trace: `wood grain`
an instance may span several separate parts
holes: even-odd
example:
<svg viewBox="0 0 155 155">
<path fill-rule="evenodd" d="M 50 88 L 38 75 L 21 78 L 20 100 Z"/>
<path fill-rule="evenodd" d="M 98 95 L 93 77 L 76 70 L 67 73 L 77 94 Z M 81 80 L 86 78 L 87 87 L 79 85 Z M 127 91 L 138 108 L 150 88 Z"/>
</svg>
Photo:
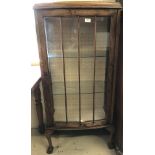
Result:
<svg viewBox="0 0 155 155">
<path fill-rule="evenodd" d="M 114 57 L 115 47 L 115 43 L 116 27 L 116 22 L 117 16 L 116 14 L 111 17 L 110 34 L 110 50 L 108 56 L 107 66 L 106 81 L 105 99 L 105 105 L 107 120 L 108 123 L 112 123 L 112 115 L 111 111 L 113 107 L 112 99 L 112 95 L 113 79 L 114 63 Z"/>
<path fill-rule="evenodd" d="M 107 125 L 105 120 L 97 120 L 99 121 L 94 121 L 94 123 L 91 121 L 81 122 L 79 125 L 79 122 L 68 122 L 67 124 L 64 122 L 55 122 L 54 128 L 58 130 L 79 130 L 90 129 L 101 128 L 109 126 Z"/>
<path fill-rule="evenodd" d="M 69 9 L 59 9 L 43 10 L 37 10 L 38 14 L 40 14 L 41 18 L 45 17 L 54 16 L 58 16 L 56 17 L 63 16 L 61 17 L 66 16 L 111 16 L 117 13 L 117 9 L 96 9 L 98 10 L 92 9 L 71 9 L 67 8 Z"/>
<path fill-rule="evenodd" d="M 35 101 L 36 105 L 36 109 L 39 125 L 39 127 L 38 128 L 40 133 L 43 134 L 44 134 L 45 130 L 45 128 L 43 118 L 43 109 L 41 99 L 41 95 L 40 86 L 41 78 L 39 78 L 32 88 L 31 90 L 32 94 L 34 94 Z"/>
<path fill-rule="evenodd" d="M 122 6 L 120 2 L 107 2 L 97 1 L 99 2 L 95 1 L 94 2 L 90 1 L 81 1 L 83 2 L 75 1 L 69 1 L 71 2 L 64 1 L 66 2 L 61 2 L 45 3 L 35 4 L 33 8 L 36 9 L 53 9 L 68 8 L 85 8 L 83 9 L 90 8 L 96 8 L 94 9 L 99 8 L 122 8 Z"/>
<path fill-rule="evenodd" d="M 120 29 L 120 34 L 118 55 L 118 63 L 117 68 L 116 85 L 116 92 L 115 99 L 116 105 L 115 103 L 114 120 L 114 124 L 116 129 L 115 136 L 115 144 L 119 153 L 123 152 L 123 13 L 121 10 L 121 14 Z"/>
</svg>

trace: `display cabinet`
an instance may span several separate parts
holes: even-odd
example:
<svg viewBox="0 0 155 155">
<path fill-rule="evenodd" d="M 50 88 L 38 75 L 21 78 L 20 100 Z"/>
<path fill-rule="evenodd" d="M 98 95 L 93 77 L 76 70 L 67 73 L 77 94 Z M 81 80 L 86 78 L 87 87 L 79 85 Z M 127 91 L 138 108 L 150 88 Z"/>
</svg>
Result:
<svg viewBox="0 0 155 155">
<path fill-rule="evenodd" d="M 37 4 L 34 7 L 37 34 L 40 60 L 41 73 L 41 77 L 40 81 L 42 81 L 46 121 L 43 124 L 43 111 L 42 104 L 39 97 L 40 93 L 39 86 L 35 85 L 35 90 L 37 110 L 40 127 L 40 131 L 45 132 L 49 145 L 47 152 L 52 154 L 53 148 L 51 138 L 51 136 L 55 130 L 79 130 L 90 129 L 105 128 L 110 131 L 109 146 L 111 149 L 113 146 L 113 135 L 114 131 L 113 120 L 113 114 L 115 102 L 114 100 L 115 96 L 115 83 L 117 66 L 120 18 L 121 4 L 118 2 L 57 2 L 53 3 Z"/>
</svg>

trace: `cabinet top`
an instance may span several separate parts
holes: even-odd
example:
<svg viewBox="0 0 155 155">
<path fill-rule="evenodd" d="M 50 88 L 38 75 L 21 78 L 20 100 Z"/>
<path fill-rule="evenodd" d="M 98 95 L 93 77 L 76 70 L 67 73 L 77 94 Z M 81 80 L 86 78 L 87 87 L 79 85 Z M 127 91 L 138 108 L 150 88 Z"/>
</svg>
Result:
<svg viewBox="0 0 155 155">
<path fill-rule="evenodd" d="M 41 3 L 35 4 L 33 8 L 36 9 L 54 9 L 69 8 L 122 8 L 122 6 L 120 2 L 111 2 L 95 1 L 60 1 L 62 2 L 57 2 L 45 3 Z"/>
</svg>

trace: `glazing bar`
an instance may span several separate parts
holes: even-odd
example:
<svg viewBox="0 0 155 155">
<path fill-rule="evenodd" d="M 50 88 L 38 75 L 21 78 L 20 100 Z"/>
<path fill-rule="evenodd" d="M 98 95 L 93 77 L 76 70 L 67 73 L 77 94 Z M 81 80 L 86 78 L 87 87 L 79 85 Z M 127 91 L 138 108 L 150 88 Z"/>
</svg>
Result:
<svg viewBox="0 0 155 155">
<path fill-rule="evenodd" d="M 62 17 L 60 17 L 60 21 L 61 35 L 61 47 L 63 55 L 63 70 L 64 80 L 64 84 L 65 98 L 65 108 L 66 120 L 66 124 L 68 121 L 67 108 L 67 101 L 66 88 L 66 77 L 65 72 L 66 74 L 65 69 L 65 62 L 64 53 L 63 40 L 63 30 L 62 21 Z"/>
<path fill-rule="evenodd" d="M 95 116 L 95 75 L 96 61 L 96 17 L 95 15 L 94 26 L 94 75 L 93 88 L 93 122 L 94 124 Z"/>
<path fill-rule="evenodd" d="M 79 44 L 80 40 L 79 41 L 80 37 L 79 39 L 80 27 L 80 19 L 78 15 L 78 70 L 79 84 L 79 122 L 81 125 L 81 93 L 80 80 L 80 44 L 79 46 L 80 42 Z"/>
</svg>

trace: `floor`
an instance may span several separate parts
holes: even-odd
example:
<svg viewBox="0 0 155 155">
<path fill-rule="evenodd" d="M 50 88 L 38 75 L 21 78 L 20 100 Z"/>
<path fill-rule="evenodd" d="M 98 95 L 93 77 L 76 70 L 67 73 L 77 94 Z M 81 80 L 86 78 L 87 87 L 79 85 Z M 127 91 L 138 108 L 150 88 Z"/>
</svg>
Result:
<svg viewBox="0 0 155 155">
<path fill-rule="evenodd" d="M 113 150 L 108 149 L 107 144 L 107 140 L 108 136 L 106 132 L 102 130 L 91 130 L 87 131 L 56 131 L 56 133 L 52 136 L 52 140 L 54 147 L 53 155 L 116 155 L 115 151 Z M 48 144 L 45 137 L 44 136 L 39 134 L 36 129 L 32 129 L 31 150 L 32 151 L 31 155 L 47 155 L 46 152 L 46 150 L 48 146 Z"/>
</svg>

